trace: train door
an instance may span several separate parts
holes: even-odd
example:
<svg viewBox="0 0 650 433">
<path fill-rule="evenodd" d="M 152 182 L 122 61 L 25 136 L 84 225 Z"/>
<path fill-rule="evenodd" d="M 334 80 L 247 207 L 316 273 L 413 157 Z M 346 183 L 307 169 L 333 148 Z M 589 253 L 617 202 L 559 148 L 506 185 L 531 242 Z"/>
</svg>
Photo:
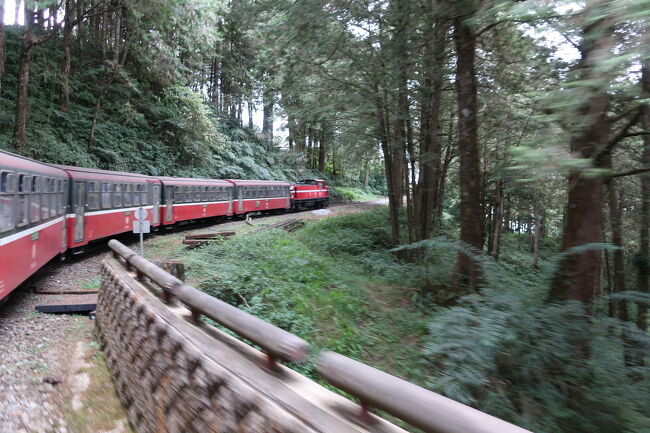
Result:
<svg viewBox="0 0 650 433">
<path fill-rule="evenodd" d="M 238 197 L 239 202 L 238 209 L 240 213 L 244 211 L 244 205 L 243 201 L 244 195 L 244 191 L 248 187 L 237 187 L 236 190 Z"/>
<path fill-rule="evenodd" d="M 73 197 L 75 206 L 74 209 L 75 218 L 74 229 L 74 243 L 82 242 L 85 237 L 85 215 L 86 193 L 86 182 L 74 182 L 74 186 Z"/>
<path fill-rule="evenodd" d="M 166 208 L 165 209 L 165 222 L 171 223 L 173 219 L 173 199 L 174 195 L 178 188 L 177 186 L 166 186 L 165 189 L 166 202 L 165 203 Z"/>
<path fill-rule="evenodd" d="M 161 200 L 160 189 L 160 185 L 154 183 L 153 190 L 153 225 L 160 225 L 160 208 Z"/>
</svg>

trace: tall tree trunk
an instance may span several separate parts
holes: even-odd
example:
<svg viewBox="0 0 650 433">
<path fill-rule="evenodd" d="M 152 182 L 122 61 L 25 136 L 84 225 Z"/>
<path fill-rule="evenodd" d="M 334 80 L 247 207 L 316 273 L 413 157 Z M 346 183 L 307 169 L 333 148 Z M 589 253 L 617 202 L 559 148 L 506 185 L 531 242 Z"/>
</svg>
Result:
<svg viewBox="0 0 650 433">
<path fill-rule="evenodd" d="M 5 6 L 5 0 L 0 0 L 0 93 L 2 89 L 2 80 L 5 70 L 5 26 L 4 22 Z"/>
<path fill-rule="evenodd" d="M 492 242 L 489 254 L 497 260 L 499 259 L 501 236 L 503 226 L 505 197 L 505 180 L 502 178 L 497 181 L 495 190 L 494 209 L 494 215 L 492 231 Z"/>
<path fill-rule="evenodd" d="M 646 293 L 650 293 L 650 173 L 645 173 L 641 175 L 641 197 L 642 201 L 640 221 L 640 229 L 638 271 L 638 291 Z M 643 93 L 645 98 L 650 98 L 650 60 L 646 59 L 643 64 L 642 73 L 642 85 Z M 637 304 L 637 325 L 642 331 L 647 331 L 647 317 L 648 305 L 641 302 Z M 650 167 L 650 135 L 643 136 L 644 144 L 644 148 L 642 156 L 642 166 L 646 167 Z M 642 124 L 645 131 L 650 130 L 650 106 L 646 103 L 643 108 Z"/>
<path fill-rule="evenodd" d="M 534 207 L 534 220 L 533 243 L 533 256 L 534 254 L 533 267 L 537 270 L 539 267 L 539 256 L 540 258 L 539 246 L 542 232 L 543 215 L 544 211 L 537 202 Z"/>
<path fill-rule="evenodd" d="M 560 262 L 558 271 L 554 277 L 550 293 L 550 299 L 561 300 L 578 300 L 590 307 L 594 294 L 594 288 L 600 286 L 601 268 L 601 252 L 593 248 L 578 252 L 568 252 L 573 248 L 599 242 L 601 233 L 604 183 L 602 177 L 586 176 L 583 171 L 573 170 L 568 177 L 568 203 L 561 249 L 566 254 Z M 577 111 L 574 116 L 580 124 L 580 129 L 571 140 L 570 147 L 572 154 L 582 158 L 591 158 L 607 147 L 609 132 L 607 113 L 609 102 L 608 87 L 604 85 L 591 90 L 591 94 Z M 586 7 L 594 8 L 603 7 L 599 20 L 585 27 L 581 49 L 582 58 L 578 66 L 581 79 L 599 82 L 609 82 L 611 77 L 607 69 L 602 66 L 612 55 L 615 38 L 610 22 L 612 16 L 603 12 L 609 10 L 609 1 L 589 0 Z M 594 161 L 594 166 L 602 166 L 602 158 Z"/>
<path fill-rule="evenodd" d="M 328 131 L 326 126 L 322 124 L 321 129 L 318 158 L 318 169 L 320 173 L 325 173 L 326 163 L 327 147 L 327 143 L 329 131 Z"/>
<path fill-rule="evenodd" d="M 249 129 L 253 129 L 254 126 L 253 119 L 254 106 L 253 102 L 249 101 L 248 104 L 248 125 Z"/>
<path fill-rule="evenodd" d="M 623 244 L 622 239 L 622 224 L 621 217 L 619 196 L 614 179 L 610 179 L 607 183 L 608 202 L 609 206 L 610 226 L 612 234 L 612 244 L 618 248 L 613 253 L 613 292 L 619 293 L 625 291 L 625 281 L 626 277 L 625 273 Z M 615 303 L 616 316 L 621 320 L 628 321 L 627 301 L 618 299 Z"/>
<path fill-rule="evenodd" d="M 263 126 L 262 133 L 266 140 L 271 141 L 273 140 L 273 121 L 274 101 L 273 96 L 268 90 L 264 92 L 263 99 Z"/>
<path fill-rule="evenodd" d="M 460 157 L 460 226 L 461 231 L 460 236 L 462 242 L 478 251 L 482 250 L 484 231 L 483 210 L 481 204 L 481 174 L 480 170 L 478 132 L 477 92 L 475 66 L 475 57 L 476 35 L 466 22 L 467 16 L 462 16 L 454 18 L 454 37 L 457 55 L 456 85 L 458 105 L 458 146 Z M 466 289 L 473 291 L 477 289 L 481 278 L 481 269 L 479 264 L 468 255 L 461 252 L 458 259 L 457 268 L 458 279 L 456 285 L 457 289 L 462 290 Z"/>
<path fill-rule="evenodd" d="M 114 36 L 114 40 L 113 63 L 119 63 L 120 55 L 121 44 L 122 24 L 122 7 L 121 3 L 118 3 L 115 13 Z"/>
<path fill-rule="evenodd" d="M 26 146 L 26 128 L 28 116 L 28 97 L 29 75 L 29 70 L 33 45 L 33 28 L 35 16 L 35 12 L 29 9 L 25 9 L 25 24 L 22 37 L 18 77 L 14 133 L 14 147 L 18 150 L 23 150 Z"/>
<path fill-rule="evenodd" d="M 63 49 L 63 57 L 61 65 L 61 84 L 59 98 L 60 111 L 67 112 L 69 107 L 69 96 L 70 90 L 69 81 L 71 69 L 71 50 L 70 46 L 72 41 L 73 28 L 72 23 L 72 15 L 74 8 L 74 0 L 66 0 L 64 14 L 64 26 Z"/>
<path fill-rule="evenodd" d="M 434 210 L 438 199 L 436 195 L 439 191 L 438 184 L 441 168 L 441 145 L 439 136 L 440 122 L 440 108 L 442 91 L 445 54 L 445 39 L 446 31 L 440 20 L 435 25 L 433 33 L 432 64 L 427 65 L 427 77 L 424 84 L 425 90 L 422 105 L 422 116 L 421 149 L 419 157 L 419 175 L 417 184 L 415 188 L 415 204 L 416 240 L 426 239 L 430 237 L 433 229 L 435 215 Z"/>
</svg>

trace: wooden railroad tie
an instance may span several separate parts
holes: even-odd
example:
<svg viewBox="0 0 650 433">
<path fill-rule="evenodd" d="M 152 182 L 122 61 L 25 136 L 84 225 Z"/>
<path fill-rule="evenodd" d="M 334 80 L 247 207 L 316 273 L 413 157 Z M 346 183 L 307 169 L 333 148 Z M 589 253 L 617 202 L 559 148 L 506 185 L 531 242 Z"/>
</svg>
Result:
<svg viewBox="0 0 650 433">
<path fill-rule="evenodd" d="M 187 245 L 190 248 L 194 248 L 204 244 L 220 242 L 235 235 L 237 233 L 230 231 L 227 232 L 209 233 L 191 235 L 187 235 L 183 240 L 183 244 Z"/>
</svg>

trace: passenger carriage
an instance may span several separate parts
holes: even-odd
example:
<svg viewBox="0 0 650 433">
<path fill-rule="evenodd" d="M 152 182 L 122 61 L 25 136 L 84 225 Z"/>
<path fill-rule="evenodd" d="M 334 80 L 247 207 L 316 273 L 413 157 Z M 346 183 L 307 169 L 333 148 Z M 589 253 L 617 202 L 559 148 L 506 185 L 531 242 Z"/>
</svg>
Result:
<svg viewBox="0 0 650 433">
<path fill-rule="evenodd" d="M 223 216 L 233 216 L 232 201 L 234 187 L 232 183 L 221 180 L 199 179 L 164 177 L 159 177 L 163 190 L 163 203 L 162 207 L 163 225 L 170 225 L 178 222 Z"/>
<path fill-rule="evenodd" d="M 153 228 L 160 226 L 161 182 L 153 177 L 137 174 L 57 165 L 56 167 L 66 172 L 70 180 L 69 190 L 70 200 L 67 216 L 68 247 L 77 250 L 92 241 L 133 230 L 136 209 L 142 207 L 148 210 L 148 220 Z"/>
<path fill-rule="evenodd" d="M 67 187 L 68 177 L 64 171 L 33 160 L 6 152 L 0 150 L 0 301 L 20 284 L 50 260 L 66 249 L 66 242 L 64 225 L 68 191 Z"/>
<path fill-rule="evenodd" d="M 321 208 L 329 205 L 329 187 L 325 185 L 325 180 L 321 179 L 305 179 L 296 184 L 292 185 L 291 190 L 291 195 L 292 209 L 296 210 L 308 208 Z"/>
<path fill-rule="evenodd" d="M 290 189 L 291 185 L 287 182 L 277 181 L 245 180 L 229 180 L 227 181 L 234 185 L 233 206 L 233 213 L 240 215 L 253 212 L 266 212 L 276 210 L 291 209 L 291 204 Z"/>
</svg>

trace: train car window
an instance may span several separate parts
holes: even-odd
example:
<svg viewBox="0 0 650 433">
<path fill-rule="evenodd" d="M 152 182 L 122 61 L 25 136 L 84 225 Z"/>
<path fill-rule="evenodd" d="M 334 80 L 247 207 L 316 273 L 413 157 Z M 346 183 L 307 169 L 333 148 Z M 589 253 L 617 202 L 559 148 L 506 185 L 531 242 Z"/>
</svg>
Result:
<svg viewBox="0 0 650 433">
<path fill-rule="evenodd" d="M 14 215 L 15 209 L 15 185 L 14 187 L 15 174 L 5 171 L 0 174 L 0 231 L 7 231 L 12 229 L 16 223 Z"/>
<path fill-rule="evenodd" d="M 87 182 L 87 206 L 89 210 L 95 210 L 99 209 L 100 205 L 100 199 L 99 182 Z"/>
<path fill-rule="evenodd" d="M 50 216 L 50 198 L 52 190 L 52 179 L 45 177 L 41 177 L 41 219 L 44 220 L 48 219 Z"/>
<path fill-rule="evenodd" d="M 120 184 L 114 184 L 113 203 L 113 207 L 117 208 L 122 207 L 122 185 Z"/>
<path fill-rule="evenodd" d="M 139 204 L 143 206 L 147 204 L 146 189 L 146 185 L 139 184 L 137 187 L 138 194 L 140 198 L 139 200 Z"/>
<path fill-rule="evenodd" d="M 101 183 L 101 204 L 103 209 L 110 209 L 112 205 L 111 201 L 112 191 L 112 184 L 108 183 Z"/>
<path fill-rule="evenodd" d="M 132 185 L 132 192 L 133 190 L 132 197 L 132 205 L 135 206 L 139 206 L 140 204 L 141 193 L 140 192 L 140 185 Z"/>
<path fill-rule="evenodd" d="M 40 221 L 40 200 L 41 182 L 40 177 L 34 176 L 32 180 L 30 191 L 30 222 L 36 222 Z"/>
<path fill-rule="evenodd" d="M 18 183 L 17 187 L 18 193 L 18 201 L 16 223 L 17 226 L 25 226 L 28 222 L 28 197 L 27 193 L 29 192 L 29 176 L 22 174 L 18 175 Z"/>
<path fill-rule="evenodd" d="M 208 193 L 208 188 L 207 186 L 203 186 L 199 188 L 201 189 L 201 201 L 206 202 L 204 201 L 208 201 L 209 198 Z"/>
<path fill-rule="evenodd" d="M 130 184 L 124 184 L 123 187 L 123 203 L 124 207 L 128 207 L 132 205 L 132 185 Z"/>
<path fill-rule="evenodd" d="M 49 216 L 54 218 L 57 214 L 57 197 L 58 193 L 56 187 L 57 189 L 56 179 L 52 178 L 50 180 L 49 178 L 50 192 L 50 199 Z"/>
</svg>

